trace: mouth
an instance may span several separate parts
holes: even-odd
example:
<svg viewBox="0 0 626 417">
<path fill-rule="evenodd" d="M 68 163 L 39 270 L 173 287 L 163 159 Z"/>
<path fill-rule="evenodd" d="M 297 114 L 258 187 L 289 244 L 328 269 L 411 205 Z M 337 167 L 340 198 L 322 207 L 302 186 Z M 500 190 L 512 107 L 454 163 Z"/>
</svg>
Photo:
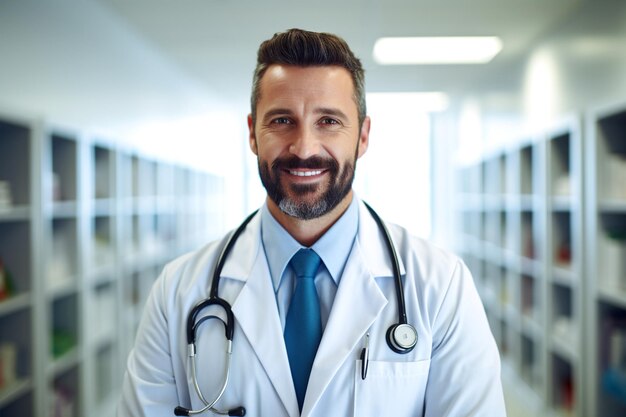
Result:
<svg viewBox="0 0 626 417">
<path fill-rule="evenodd" d="M 287 172 L 291 175 L 299 177 L 311 177 L 320 175 L 325 171 L 323 170 L 308 170 L 302 169 L 298 170 L 288 169 Z"/>
</svg>

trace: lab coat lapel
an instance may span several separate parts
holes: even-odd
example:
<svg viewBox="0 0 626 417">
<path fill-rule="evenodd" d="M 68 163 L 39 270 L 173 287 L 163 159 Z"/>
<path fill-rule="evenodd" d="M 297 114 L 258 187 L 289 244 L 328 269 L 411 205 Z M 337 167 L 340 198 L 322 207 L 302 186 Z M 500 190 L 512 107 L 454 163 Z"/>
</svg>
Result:
<svg viewBox="0 0 626 417">
<path fill-rule="evenodd" d="M 380 290 L 373 276 L 367 266 L 358 238 L 353 247 L 340 282 L 327 324 L 316 356 L 303 405 L 302 416 L 309 415 L 340 368 L 346 360 L 357 360 L 353 355 L 355 345 L 361 341 L 367 330 L 373 323 L 387 303 L 387 299 Z"/>
<path fill-rule="evenodd" d="M 293 384 L 280 321 L 275 300 L 275 295 L 266 258 L 263 250 L 259 248 L 256 252 L 256 259 L 247 276 L 247 280 L 232 307 L 237 323 L 245 334 L 252 349 L 261 363 L 285 408 L 290 416 L 297 417 L 299 413 L 297 400 Z"/>
</svg>

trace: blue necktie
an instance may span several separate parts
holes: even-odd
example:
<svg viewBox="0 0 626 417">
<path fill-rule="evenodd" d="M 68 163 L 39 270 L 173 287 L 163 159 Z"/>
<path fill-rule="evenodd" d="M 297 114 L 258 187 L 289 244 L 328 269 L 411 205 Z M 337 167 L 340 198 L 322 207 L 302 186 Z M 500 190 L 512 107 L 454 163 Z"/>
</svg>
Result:
<svg viewBox="0 0 626 417">
<path fill-rule="evenodd" d="M 321 261 L 318 255 L 312 249 L 302 249 L 293 256 L 290 262 L 297 276 L 295 289 L 287 315 L 284 335 L 292 376 L 300 410 L 301 411 L 313 362 L 321 339 L 322 333 L 319 302 L 314 279 Z"/>
</svg>

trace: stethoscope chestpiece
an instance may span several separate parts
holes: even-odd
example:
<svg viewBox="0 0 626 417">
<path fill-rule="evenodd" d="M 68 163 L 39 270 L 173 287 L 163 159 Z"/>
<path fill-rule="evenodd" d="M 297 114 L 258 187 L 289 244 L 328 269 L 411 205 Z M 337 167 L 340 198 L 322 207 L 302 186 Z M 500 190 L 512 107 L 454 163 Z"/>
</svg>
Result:
<svg viewBox="0 0 626 417">
<path fill-rule="evenodd" d="M 416 329 L 412 325 L 405 323 L 399 323 L 391 326 L 388 330 L 386 334 L 387 343 L 392 350 L 399 354 L 406 354 L 413 350 L 417 343 L 418 338 Z"/>
</svg>

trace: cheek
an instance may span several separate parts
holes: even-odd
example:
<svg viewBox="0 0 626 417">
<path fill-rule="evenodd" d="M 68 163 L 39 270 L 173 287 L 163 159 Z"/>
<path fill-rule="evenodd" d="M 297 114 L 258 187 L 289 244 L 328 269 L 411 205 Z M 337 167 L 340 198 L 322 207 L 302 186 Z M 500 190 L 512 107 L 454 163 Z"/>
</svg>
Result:
<svg viewBox="0 0 626 417">
<path fill-rule="evenodd" d="M 269 134 L 263 134 L 265 135 L 258 136 L 256 142 L 257 155 L 261 156 L 265 159 L 274 158 L 288 151 L 288 141 L 283 140 L 275 135 Z"/>
<path fill-rule="evenodd" d="M 340 148 L 336 148 L 329 154 L 337 161 L 342 164 L 348 163 L 352 163 L 357 155 L 359 151 L 357 148 L 357 142 L 353 141 L 347 142 L 347 141 L 342 143 Z"/>
<path fill-rule="evenodd" d="M 278 152 L 274 149 L 267 146 L 261 146 L 257 148 L 257 156 L 259 160 L 265 161 L 271 164 L 276 158 L 280 156 L 280 152 Z"/>
</svg>

